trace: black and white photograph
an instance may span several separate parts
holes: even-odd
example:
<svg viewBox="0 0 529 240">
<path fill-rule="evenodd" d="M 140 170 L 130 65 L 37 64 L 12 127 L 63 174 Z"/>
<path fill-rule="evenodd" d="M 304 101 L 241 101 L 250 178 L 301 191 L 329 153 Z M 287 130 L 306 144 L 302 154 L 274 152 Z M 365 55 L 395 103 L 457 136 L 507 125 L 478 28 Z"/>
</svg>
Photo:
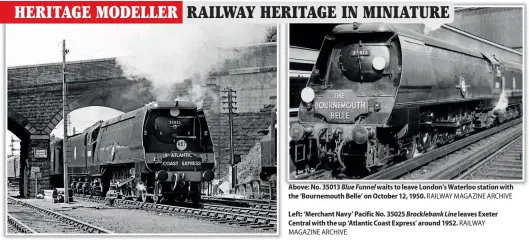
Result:
<svg viewBox="0 0 529 240">
<path fill-rule="evenodd" d="M 209 24 L 26 24 L 6 25 L 7 107 L 6 149 L 7 155 L 7 234 L 47 234 L 60 235 L 83 234 L 179 234 L 196 235 L 200 234 L 277 235 L 278 214 L 277 155 L 277 26 L 262 24 Z"/>
<path fill-rule="evenodd" d="M 496 7 L 468 7 L 456 6 L 452 24 L 393 24 L 382 22 L 330 24 L 289 24 L 289 35 L 289 180 L 309 181 L 322 180 L 440 180 L 523 181 L 523 152 L 522 139 L 524 14 L 524 6 Z"/>
</svg>

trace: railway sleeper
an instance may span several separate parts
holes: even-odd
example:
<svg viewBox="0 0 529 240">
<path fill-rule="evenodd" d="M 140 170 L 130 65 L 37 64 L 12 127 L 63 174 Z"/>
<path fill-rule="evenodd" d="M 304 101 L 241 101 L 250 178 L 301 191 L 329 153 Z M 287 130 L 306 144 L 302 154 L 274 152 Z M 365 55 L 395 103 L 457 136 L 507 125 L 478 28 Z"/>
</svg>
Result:
<svg viewBox="0 0 529 240">
<path fill-rule="evenodd" d="M 486 166 L 492 168 L 499 168 L 503 167 L 508 168 L 522 168 L 523 166 L 524 165 L 520 162 L 521 163 L 503 163 L 491 162 L 486 165 Z"/>
<path fill-rule="evenodd" d="M 521 159 L 514 160 L 512 159 L 502 159 L 495 161 L 497 163 L 502 164 L 506 163 L 504 164 L 522 164 L 521 160 L 520 162 Z"/>
<path fill-rule="evenodd" d="M 493 172 L 501 173 L 514 174 L 520 174 L 520 176 L 523 172 L 523 170 L 521 169 L 516 169 L 500 167 L 496 168 L 490 168 L 486 167 L 486 168 L 480 170 L 480 172 L 486 172 L 484 173 Z"/>
<path fill-rule="evenodd" d="M 221 223 L 227 223 L 234 222 L 234 217 L 227 217 L 223 219 L 217 222 Z"/>
<path fill-rule="evenodd" d="M 513 159 L 518 159 L 520 156 L 520 152 L 507 152 L 503 154 L 503 156 L 508 157 L 515 158 Z"/>
<path fill-rule="evenodd" d="M 493 173 L 477 173 L 472 176 L 479 179 L 490 179 L 492 176 L 494 179 L 503 180 L 516 180 L 520 179 L 520 176 L 516 176 L 508 175 Z"/>
</svg>

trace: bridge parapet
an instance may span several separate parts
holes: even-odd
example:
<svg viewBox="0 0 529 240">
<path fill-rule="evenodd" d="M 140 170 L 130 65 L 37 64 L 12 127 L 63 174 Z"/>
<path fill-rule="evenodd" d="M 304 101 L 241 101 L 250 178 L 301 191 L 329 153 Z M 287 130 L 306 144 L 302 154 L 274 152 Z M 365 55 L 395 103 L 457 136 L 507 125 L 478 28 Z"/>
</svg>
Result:
<svg viewBox="0 0 529 240">
<path fill-rule="evenodd" d="M 26 66 L 8 67 L 8 90 L 11 90 L 21 88 L 31 88 L 43 85 L 57 84 L 62 85 L 62 63 L 53 63 L 49 64 L 43 64 Z M 109 79 L 116 78 L 123 78 L 123 72 L 121 68 L 117 63 L 116 58 L 109 58 L 105 59 L 100 59 L 81 61 L 72 61 L 67 63 L 67 82 L 86 82 Z"/>
</svg>

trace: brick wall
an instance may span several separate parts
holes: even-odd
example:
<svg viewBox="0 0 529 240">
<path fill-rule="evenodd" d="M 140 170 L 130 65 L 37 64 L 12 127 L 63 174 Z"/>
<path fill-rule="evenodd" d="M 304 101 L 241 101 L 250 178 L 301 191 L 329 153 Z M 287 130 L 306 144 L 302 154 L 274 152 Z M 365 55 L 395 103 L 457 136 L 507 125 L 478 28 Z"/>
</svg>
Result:
<svg viewBox="0 0 529 240">
<path fill-rule="evenodd" d="M 259 130 L 267 129 L 271 122 L 271 113 L 272 105 L 268 105 L 259 112 L 254 112 L 240 113 L 233 116 L 233 126 L 234 130 L 233 134 L 234 144 L 234 154 L 243 156 L 247 154 L 263 136 L 263 134 L 259 133 Z M 212 113 L 207 115 L 208 123 L 212 138 L 214 143 L 218 166 L 216 175 L 219 179 L 225 176 L 228 172 L 230 157 L 230 146 L 228 114 L 222 113 Z"/>
<path fill-rule="evenodd" d="M 219 99 L 208 99 L 203 103 L 214 144 L 218 162 L 217 173 L 217 180 L 228 174 L 230 156 L 229 133 L 228 111 L 221 108 L 228 106 L 220 100 L 223 88 L 228 87 L 236 91 L 236 113 L 233 118 L 235 155 L 245 156 L 263 136 L 258 130 L 267 129 L 271 122 L 271 109 L 276 105 L 277 93 L 277 48 L 275 44 L 264 44 L 228 49 L 224 52 L 231 55 L 225 63 L 223 69 L 211 74 L 205 84 Z"/>
<path fill-rule="evenodd" d="M 29 197 L 35 197 L 36 194 L 43 193 L 43 189 L 50 189 L 50 181 L 49 177 L 50 171 L 50 150 L 49 152 L 50 140 L 48 139 L 31 139 L 29 143 L 29 147 L 30 153 L 28 157 L 29 161 L 27 166 L 23 169 L 25 176 L 27 180 L 26 191 Z M 35 178 L 31 176 L 31 167 L 38 167 L 40 172 L 40 177 L 37 177 L 38 184 L 36 189 L 35 182 Z M 47 154 L 46 158 L 36 158 L 34 154 L 35 149 L 47 149 Z"/>
</svg>

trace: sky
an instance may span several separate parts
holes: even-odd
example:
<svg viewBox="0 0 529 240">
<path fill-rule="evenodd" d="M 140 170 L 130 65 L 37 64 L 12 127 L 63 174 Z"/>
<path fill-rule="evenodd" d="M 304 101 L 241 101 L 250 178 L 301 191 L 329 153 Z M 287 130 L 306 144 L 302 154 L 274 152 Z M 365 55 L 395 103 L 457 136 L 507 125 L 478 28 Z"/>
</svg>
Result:
<svg viewBox="0 0 529 240">
<path fill-rule="evenodd" d="M 124 39 L 133 37 L 137 34 L 137 30 L 133 26 L 113 25 L 115 24 L 103 25 L 84 24 L 86 25 L 70 24 L 59 25 L 55 24 L 42 24 L 37 26 L 30 24 L 22 24 L 20 25 L 6 25 L 6 62 L 8 67 L 13 66 L 38 64 L 56 62 L 62 62 L 62 39 L 66 40 L 66 48 L 70 50 L 67 56 L 67 61 L 124 56 L 127 52 L 120 43 Z"/>
<path fill-rule="evenodd" d="M 126 75 L 142 75 L 153 81 L 154 90 L 167 89 L 166 84 L 182 81 L 194 75 L 198 71 L 207 72 L 223 60 L 214 49 L 226 47 L 255 44 L 263 41 L 266 30 L 270 25 L 261 25 L 241 24 L 221 25 L 161 24 L 155 25 L 137 24 L 17 24 L 15 25 L 6 25 L 6 63 L 8 67 L 49 63 L 62 62 L 62 41 L 66 39 L 66 47 L 69 51 L 66 57 L 66 62 L 101 58 L 124 57 L 133 58 L 126 61 L 120 61 Z M 106 120 L 121 114 L 116 110 L 98 107 L 88 107 L 71 112 L 71 125 L 80 131 L 99 120 Z M 58 137 L 62 137 L 62 122 L 51 133 Z M 10 144 L 12 134 L 8 131 L 6 135 L 6 146 Z M 193 86 L 197 90 L 195 95 L 204 95 L 199 87 Z M 153 96 L 164 95 L 157 91 Z M 6 152 L 11 153 L 9 145 Z"/>
<path fill-rule="evenodd" d="M 126 56 L 144 55 L 150 52 L 156 55 L 165 52 L 178 52 L 193 47 L 195 43 L 206 42 L 211 45 L 220 46 L 235 46 L 255 43 L 261 40 L 267 25 L 236 24 L 230 25 L 196 25 L 160 24 L 156 25 L 140 24 L 17 24 L 15 25 L 6 25 L 6 62 L 8 67 L 13 66 L 38 64 L 56 62 L 62 62 L 62 39 L 66 40 L 66 48 L 70 50 L 67 56 L 67 61 Z"/>
</svg>

